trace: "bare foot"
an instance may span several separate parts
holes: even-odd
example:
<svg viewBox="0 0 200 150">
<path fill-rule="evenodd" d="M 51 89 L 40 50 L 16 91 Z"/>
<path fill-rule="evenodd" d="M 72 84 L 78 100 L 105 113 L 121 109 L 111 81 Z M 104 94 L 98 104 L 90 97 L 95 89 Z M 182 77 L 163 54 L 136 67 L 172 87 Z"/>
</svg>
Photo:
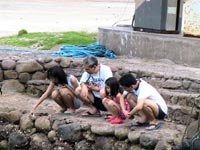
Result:
<svg viewBox="0 0 200 150">
<path fill-rule="evenodd" d="M 90 111 L 88 111 L 92 114 L 99 114 L 101 112 L 94 107 L 91 107 Z"/>
<path fill-rule="evenodd" d="M 147 120 L 143 120 L 140 118 L 136 119 L 133 119 L 133 122 L 137 123 L 135 122 L 140 123 L 145 123 L 146 121 Z"/>
</svg>

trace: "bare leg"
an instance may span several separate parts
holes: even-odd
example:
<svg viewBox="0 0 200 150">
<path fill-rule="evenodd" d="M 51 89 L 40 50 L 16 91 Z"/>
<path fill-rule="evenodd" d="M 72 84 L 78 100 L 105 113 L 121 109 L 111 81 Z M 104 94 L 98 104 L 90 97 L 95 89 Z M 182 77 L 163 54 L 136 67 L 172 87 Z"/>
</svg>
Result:
<svg viewBox="0 0 200 150">
<path fill-rule="evenodd" d="M 80 88 L 82 87 L 77 87 L 75 91 L 76 94 L 81 101 L 82 99 L 82 101 L 86 106 L 90 107 L 90 111 L 88 111 L 92 114 L 98 113 L 99 111 L 93 106 L 94 100 L 94 98 L 91 92 L 90 91 L 88 97 L 82 97 L 80 94 L 82 89 Z"/>
<path fill-rule="evenodd" d="M 130 106 L 130 109 L 133 109 L 136 105 L 137 101 L 137 97 L 133 94 L 135 93 L 128 93 L 126 97 L 127 100 Z"/>
<path fill-rule="evenodd" d="M 62 97 L 62 101 L 65 106 L 67 107 L 67 111 L 72 112 L 76 111 L 75 110 L 74 105 L 74 97 L 72 93 L 66 88 L 62 88 L 61 90 L 60 88 L 60 93 Z"/>
<path fill-rule="evenodd" d="M 112 115 L 112 116 L 117 117 L 119 118 L 119 114 L 120 108 L 118 105 L 119 104 L 114 103 L 116 102 L 110 101 L 109 100 L 108 104 L 110 111 Z"/>
<path fill-rule="evenodd" d="M 63 111 L 67 110 L 67 108 L 64 103 L 63 103 L 61 99 L 63 98 L 61 96 L 59 90 L 55 90 L 53 91 L 51 96 L 54 101 L 61 107 L 61 112 L 65 112 Z"/>
<path fill-rule="evenodd" d="M 119 119 L 119 115 L 120 107 L 117 105 L 119 104 L 117 104 L 113 101 L 109 99 L 105 98 L 104 97 L 103 102 L 104 106 L 106 107 L 108 111 L 112 114 L 113 117 L 118 117 Z"/>
<path fill-rule="evenodd" d="M 142 111 L 146 117 L 146 122 L 147 120 L 150 124 L 151 125 L 147 128 L 145 129 L 149 130 L 154 129 L 158 127 L 157 119 L 156 119 L 159 113 L 159 108 L 157 104 L 148 99 L 146 99 L 145 102 L 144 107 Z"/>
<path fill-rule="evenodd" d="M 155 120 L 155 117 L 151 108 L 146 106 L 144 106 L 143 110 L 142 110 L 138 112 L 139 116 L 139 118 L 138 122 L 142 123 L 146 122 L 150 122 Z"/>
<path fill-rule="evenodd" d="M 148 99 L 146 100 L 145 101 L 144 107 L 143 111 L 148 120 L 151 122 L 155 121 L 159 113 L 159 109 L 157 104 Z"/>
<path fill-rule="evenodd" d="M 94 102 L 94 100 L 92 99 L 94 99 L 92 95 L 90 93 L 88 97 L 82 97 L 80 94 L 82 89 L 80 88 L 82 87 L 77 87 L 75 91 L 75 92 L 79 99 L 81 99 L 83 102 L 84 103 L 87 105 L 88 104 L 90 104 Z"/>
<path fill-rule="evenodd" d="M 138 112 L 139 116 L 140 116 L 139 121 L 140 123 L 149 122 L 153 124 L 154 123 L 155 125 L 156 121 L 156 117 L 157 117 L 159 112 L 157 104 L 148 99 L 146 99 L 144 103 L 144 106 L 142 110 Z"/>
</svg>

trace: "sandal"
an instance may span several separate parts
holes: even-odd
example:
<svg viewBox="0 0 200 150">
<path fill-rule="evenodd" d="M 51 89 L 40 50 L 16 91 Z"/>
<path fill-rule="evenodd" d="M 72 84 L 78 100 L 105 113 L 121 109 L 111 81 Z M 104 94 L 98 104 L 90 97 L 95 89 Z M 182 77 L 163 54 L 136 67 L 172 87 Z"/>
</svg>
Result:
<svg viewBox="0 0 200 150">
<path fill-rule="evenodd" d="M 131 123 L 131 127 L 145 127 L 149 126 L 149 122 L 146 122 L 142 123 L 138 121 L 137 122 L 133 122 Z"/>
<path fill-rule="evenodd" d="M 116 118 L 112 116 L 111 116 L 107 119 L 105 120 L 109 122 L 112 120 Z"/>
<path fill-rule="evenodd" d="M 76 112 L 72 112 L 66 111 L 63 113 L 66 115 L 72 115 L 76 114 Z"/>
<path fill-rule="evenodd" d="M 106 114 L 104 118 L 104 119 L 108 119 L 113 116 L 112 115 L 112 114 Z"/>
<path fill-rule="evenodd" d="M 101 117 L 101 114 L 100 113 L 96 113 L 94 114 L 88 111 L 85 112 L 80 115 L 83 117 Z"/>
<path fill-rule="evenodd" d="M 161 126 L 161 124 L 159 123 L 155 124 L 153 123 L 151 124 L 150 124 L 148 128 L 146 128 L 147 131 L 151 131 L 159 129 Z"/>
<path fill-rule="evenodd" d="M 109 122 L 113 124 L 120 124 L 124 122 L 119 118 L 115 118 L 110 121 Z"/>
</svg>

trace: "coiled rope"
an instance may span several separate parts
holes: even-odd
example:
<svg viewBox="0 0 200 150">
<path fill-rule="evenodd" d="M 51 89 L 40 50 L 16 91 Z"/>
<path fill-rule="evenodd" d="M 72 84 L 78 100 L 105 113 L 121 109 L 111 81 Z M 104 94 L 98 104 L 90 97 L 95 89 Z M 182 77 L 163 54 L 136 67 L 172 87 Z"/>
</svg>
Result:
<svg viewBox="0 0 200 150">
<path fill-rule="evenodd" d="M 0 48 L 0 50 L 10 51 L 23 52 L 35 53 L 42 54 L 50 54 L 54 56 L 71 57 L 78 58 L 85 57 L 91 55 L 99 57 L 116 58 L 117 58 L 117 56 L 112 50 L 106 49 L 104 45 L 97 42 L 87 45 L 72 45 L 68 44 L 62 45 L 59 49 L 59 51 L 53 51 L 53 52 L 37 50 L 20 49 L 14 48 Z"/>
</svg>

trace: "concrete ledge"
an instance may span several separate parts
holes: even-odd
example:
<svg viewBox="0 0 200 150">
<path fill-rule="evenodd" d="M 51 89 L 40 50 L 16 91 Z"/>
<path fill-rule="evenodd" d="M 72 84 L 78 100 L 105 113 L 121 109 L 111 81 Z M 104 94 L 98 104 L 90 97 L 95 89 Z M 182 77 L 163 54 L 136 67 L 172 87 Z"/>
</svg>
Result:
<svg viewBox="0 0 200 150">
<path fill-rule="evenodd" d="M 111 49 L 119 55 L 125 55 L 129 56 L 145 58 L 154 60 L 157 59 L 168 59 L 178 64 L 191 66 L 196 67 L 200 67 L 200 59 L 199 61 L 200 53 L 200 38 L 184 37 L 182 35 L 178 34 L 162 34 L 152 33 L 133 31 L 132 27 L 101 27 L 99 28 L 98 37 L 98 41 L 103 44 L 109 49 Z"/>
</svg>

